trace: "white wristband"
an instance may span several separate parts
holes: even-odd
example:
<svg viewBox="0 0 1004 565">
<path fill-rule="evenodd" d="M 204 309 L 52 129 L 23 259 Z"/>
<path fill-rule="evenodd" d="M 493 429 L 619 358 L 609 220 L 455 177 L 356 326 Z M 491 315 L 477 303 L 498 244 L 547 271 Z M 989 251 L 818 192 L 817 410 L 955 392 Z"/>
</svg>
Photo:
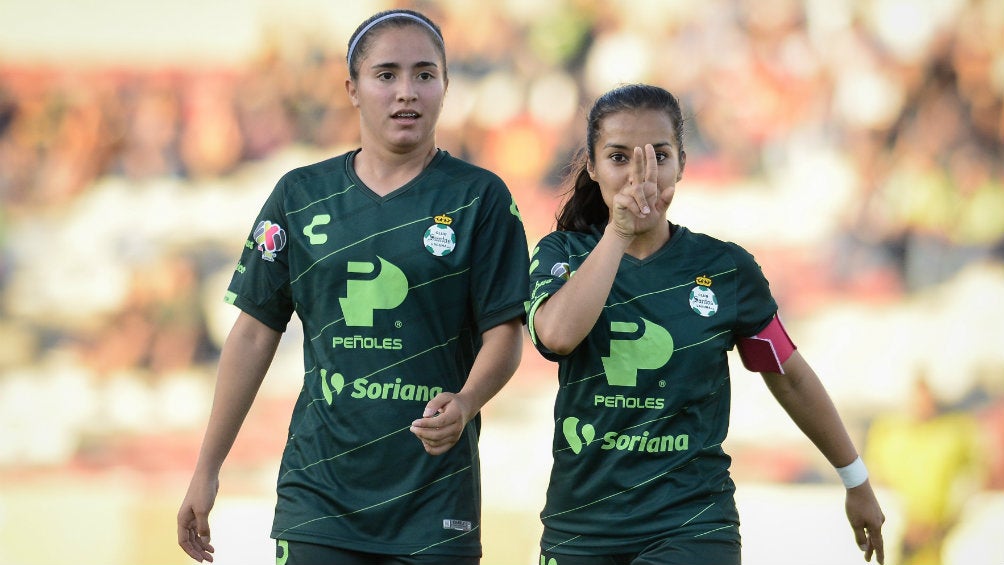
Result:
<svg viewBox="0 0 1004 565">
<path fill-rule="evenodd" d="M 866 466 L 859 455 L 851 464 L 844 467 L 836 468 L 836 470 L 846 488 L 848 489 L 856 487 L 864 483 L 868 478 L 868 472 Z"/>
</svg>

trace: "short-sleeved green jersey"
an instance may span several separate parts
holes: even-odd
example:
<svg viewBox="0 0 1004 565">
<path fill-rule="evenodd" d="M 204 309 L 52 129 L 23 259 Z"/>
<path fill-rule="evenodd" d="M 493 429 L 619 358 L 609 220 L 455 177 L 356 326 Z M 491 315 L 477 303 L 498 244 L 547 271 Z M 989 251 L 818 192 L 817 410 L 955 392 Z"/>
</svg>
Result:
<svg viewBox="0 0 1004 565">
<path fill-rule="evenodd" d="M 656 538 L 712 536 L 738 540 L 738 523 L 728 457 L 722 448 L 729 422 L 730 391 L 727 355 L 738 337 L 752 335 L 767 325 L 777 308 L 762 272 L 751 255 L 738 246 L 675 226 L 672 237 L 663 248 L 643 261 L 624 255 L 600 318 L 582 343 L 569 356 L 557 356 L 538 343 L 532 320 L 537 306 L 571 278 L 597 244 L 602 233 L 555 232 L 543 238 L 531 256 L 531 299 L 528 323 L 533 342 L 546 357 L 559 362 L 559 391 L 556 397 L 552 471 L 544 510 L 542 546 L 545 550 L 571 554 L 637 552 Z"/>
<path fill-rule="evenodd" d="M 380 197 L 358 181 L 352 166 L 354 152 L 290 171 L 280 180 L 262 208 L 229 287 L 228 300 L 272 328 L 283 332 L 294 310 L 304 326 L 304 384 L 294 408 L 277 484 L 278 499 L 271 536 L 382 554 L 480 555 L 480 492 L 477 442 L 480 421 L 471 421 L 459 443 L 442 456 L 429 456 L 409 429 L 411 421 L 421 417 L 426 403 L 440 392 L 458 392 L 464 384 L 480 346 L 482 332 L 526 312 L 528 250 L 522 222 L 510 192 L 498 176 L 440 151 L 419 176 L 387 196 Z"/>
</svg>

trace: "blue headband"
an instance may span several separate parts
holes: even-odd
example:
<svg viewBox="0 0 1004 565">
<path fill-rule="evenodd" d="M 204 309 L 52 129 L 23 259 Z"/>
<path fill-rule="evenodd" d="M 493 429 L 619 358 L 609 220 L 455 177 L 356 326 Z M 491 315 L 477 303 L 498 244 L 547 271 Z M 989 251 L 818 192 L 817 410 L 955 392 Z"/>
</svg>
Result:
<svg viewBox="0 0 1004 565">
<path fill-rule="evenodd" d="M 347 61 L 351 69 L 351 63 L 353 54 L 358 44 L 365 34 L 369 32 L 372 28 L 381 23 L 392 18 L 405 18 L 413 20 L 423 25 L 433 32 L 439 39 L 442 43 L 443 39 L 439 32 L 425 20 L 413 14 L 405 12 L 393 12 L 380 17 L 367 24 L 356 36 L 350 44 L 347 55 Z"/>
</svg>

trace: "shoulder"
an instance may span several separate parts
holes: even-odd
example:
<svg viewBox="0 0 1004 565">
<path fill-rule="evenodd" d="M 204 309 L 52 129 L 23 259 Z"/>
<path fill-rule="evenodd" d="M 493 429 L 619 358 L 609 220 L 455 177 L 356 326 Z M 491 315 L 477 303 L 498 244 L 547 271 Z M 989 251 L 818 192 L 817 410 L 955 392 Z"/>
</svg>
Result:
<svg viewBox="0 0 1004 565">
<path fill-rule="evenodd" d="M 597 243 L 602 235 L 602 231 L 596 226 L 591 232 L 583 232 L 559 230 L 553 231 L 541 238 L 537 246 L 557 248 L 582 251 L 583 250 L 591 250 Z"/>
<path fill-rule="evenodd" d="M 585 243 L 592 242 L 593 244 L 601 238 L 603 231 L 599 226 L 592 226 L 589 232 L 583 232 L 567 230 L 555 230 L 546 235 L 544 239 L 549 239 L 557 241 L 561 241 L 579 243 Z"/>
<path fill-rule="evenodd" d="M 322 178 L 329 178 L 333 175 L 345 175 L 347 161 L 353 152 L 347 152 L 340 155 L 326 159 L 322 161 L 298 167 L 288 171 L 280 178 L 279 185 L 292 186 L 301 185 Z"/>
<path fill-rule="evenodd" d="M 694 231 L 680 224 L 677 228 L 679 237 L 690 245 L 695 245 L 712 249 L 719 249 L 723 251 L 731 251 L 735 249 L 742 250 L 741 246 L 734 242 L 723 240 L 704 233 Z"/>
<path fill-rule="evenodd" d="M 739 244 L 732 241 L 722 240 L 707 234 L 692 231 L 683 226 L 678 226 L 679 236 L 686 246 L 695 248 L 704 254 L 720 254 L 729 256 L 738 266 L 748 265 L 755 262 L 752 254 Z"/>
<path fill-rule="evenodd" d="M 445 150 L 441 150 L 439 155 L 433 164 L 433 172 L 438 175 L 446 176 L 450 181 L 469 183 L 478 186 L 496 186 L 507 188 L 503 180 L 494 172 L 459 158 L 453 156 Z"/>
</svg>

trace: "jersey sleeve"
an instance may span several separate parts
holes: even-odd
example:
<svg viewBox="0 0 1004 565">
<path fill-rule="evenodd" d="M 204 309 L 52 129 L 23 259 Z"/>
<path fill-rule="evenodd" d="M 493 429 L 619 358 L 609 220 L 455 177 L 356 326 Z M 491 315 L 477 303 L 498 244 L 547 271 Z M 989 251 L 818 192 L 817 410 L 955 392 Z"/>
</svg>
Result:
<svg viewBox="0 0 1004 565">
<path fill-rule="evenodd" d="M 748 251 L 735 244 L 730 244 L 734 260 L 737 266 L 738 279 L 737 290 L 737 315 L 734 333 L 737 338 L 748 337 L 756 334 L 769 324 L 772 318 L 777 312 L 778 307 L 770 291 L 769 284 L 759 265 Z"/>
<path fill-rule="evenodd" d="M 534 324 L 534 316 L 538 307 L 548 298 L 557 292 L 565 283 L 572 274 L 567 251 L 562 242 L 562 232 L 554 232 L 541 239 L 531 255 L 530 270 L 530 299 L 527 305 L 527 324 L 531 341 L 539 352 L 548 360 L 556 361 L 564 357 L 551 351 L 538 340 Z"/>
<path fill-rule="evenodd" d="M 283 203 L 284 181 L 281 179 L 262 207 L 245 242 L 238 265 L 232 277 L 226 296 L 226 300 L 271 328 L 281 332 L 285 330 L 293 312 L 290 283 L 288 223 Z"/>
<path fill-rule="evenodd" d="M 514 199 L 504 183 L 496 177 L 484 193 L 479 224 L 473 244 L 472 265 L 472 292 L 474 315 L 479 333 L 483 332 L 509 320 L 523 317 L 528 296 L 528 248 L 524 226 Z"/>
</svg>

